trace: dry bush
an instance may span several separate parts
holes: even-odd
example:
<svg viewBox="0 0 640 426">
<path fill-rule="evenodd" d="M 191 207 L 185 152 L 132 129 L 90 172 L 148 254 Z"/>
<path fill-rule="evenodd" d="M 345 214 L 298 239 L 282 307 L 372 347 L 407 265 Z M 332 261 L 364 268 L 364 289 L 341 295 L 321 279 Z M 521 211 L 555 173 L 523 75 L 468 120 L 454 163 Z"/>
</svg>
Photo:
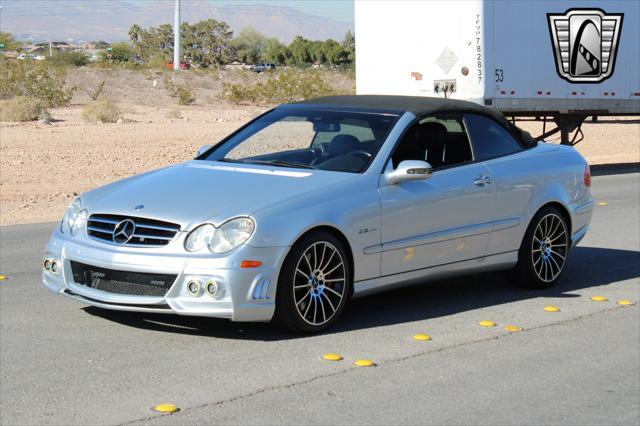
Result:
<svg viewBox="0 0 640 426">
<path fill-rule="evenodd" d="M 11 61 L 0 59 L 0 99 L 9 99 L 16 96 L 24 96 L 39 99 L 49 107 L 65 106 L 69 104 L 76 87 L 65 88 L 65 69 L 52 67 L 37 61 Z"/>
<path fill-rule="evenodd" d="M 324 96 L 342 94 L 346 92 L 327 83 L 320 71 L 312 70 L 286 70 L 279 72 L 274 76 L 264 81 L 251 85 L 227 83 L 223 83 L 222 98 L 235 103 L 246 103 L 264 105 L 289 102 Z"/>
<path fill-rule="evenodd" d="M 181 112 L 179 108 L 175 107 L 171 107 L 166 113 L 166 118 L 173 119 L 178 119 L 182 118 Z"/>
<path fill-rule="evenodd" d="M 82 118 L 89 122 L 94 122 L 112 123 L 116 122 L 122 117 L 122 113 L 119 107 L 113 102 L 106 99 L 95 101 L 93 101 L 85 106 L 82 112 Z"/>
<path fill-rule="evenodd" d="M 100 96 L 103 92 L 106 82 L 107 81 L 103 80 L 94 88 L 85 87 L 84 89 L 83 89 L 86 94 L 92 99 L 90 100 L 96 101 Z"/>
<path fill-rule="evenodd" d="M 24 96 L 17 96 L 11 99 L 0 101 L 0 121 L 19 122 L 25 122 L 38 120 L 40 119 L 49 121 L 50 117 L 45 102 L 36 98 Z"/>
<path fill-rule="evenodd" d="M 174 82 L 167 74 L 163 74 L 163 80 L 164 86 L 171 96 L 177 98 L 180 105 L 189 105 L 194 103 L 196 99 L 194 91 L 186 84 L 182 84 Z"/>
</svg>

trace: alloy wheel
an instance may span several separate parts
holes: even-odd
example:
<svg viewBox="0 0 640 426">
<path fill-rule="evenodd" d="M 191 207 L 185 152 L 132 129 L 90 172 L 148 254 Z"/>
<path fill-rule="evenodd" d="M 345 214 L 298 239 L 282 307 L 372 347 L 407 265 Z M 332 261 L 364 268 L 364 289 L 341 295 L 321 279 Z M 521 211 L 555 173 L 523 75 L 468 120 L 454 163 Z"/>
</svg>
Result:
<svg viewBox="0 0 640 426">
<path fill-rule="evenodd" d="M 293 282 L 293 297 L 296 309 L 301 318 L 308 324 L 316 326 L 325 324 L 336 314 L 346 293 L 346 270 L 344 261 L 338 249 L 330 243 L 325 241 L 319 241 L 314 243 L 305 250 L 296 265 Z"/>
<path fill-rule="evenodd" d="M 547 283 L 553 282 L 559 276 L 563 269 L 565 264 L 568 248 L 568 238 L 566 226 L 561 217 L 554 213 L 550 213 L 541 218 L 533 234 L 531 252 L 533 268 L 539 279 Z"/>
</svg>

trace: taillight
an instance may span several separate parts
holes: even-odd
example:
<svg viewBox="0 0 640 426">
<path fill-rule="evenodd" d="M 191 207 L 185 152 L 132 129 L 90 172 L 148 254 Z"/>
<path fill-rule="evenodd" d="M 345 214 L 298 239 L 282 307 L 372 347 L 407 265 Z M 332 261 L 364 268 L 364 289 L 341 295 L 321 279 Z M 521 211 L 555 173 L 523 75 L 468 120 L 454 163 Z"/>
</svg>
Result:
<svg viewBox="0 0 640 426">
<path fill-rule="evenodd" d="M 591 178 L 590 167 L 588 163 L 585 167 L 584 176 L 584 183 L 586 187 L 590 187 L 591 185 Z"/>
</svg>

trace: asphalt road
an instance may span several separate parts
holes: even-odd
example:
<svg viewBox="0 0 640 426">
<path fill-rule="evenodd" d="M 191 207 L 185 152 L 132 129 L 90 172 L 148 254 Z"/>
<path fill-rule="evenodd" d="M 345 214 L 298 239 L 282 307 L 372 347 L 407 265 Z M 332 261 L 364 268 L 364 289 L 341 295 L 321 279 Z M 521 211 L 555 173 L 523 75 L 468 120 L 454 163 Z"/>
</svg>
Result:
<svg viewBox="0 0 640 426">
<path fill-rule="evenodd" d="M 0 283 L 0 424 L 203 424 L 316 424 L 339 423 L 362 424 L 640 424 L 640 173 L 594 177 L 593 192 L 597 200 L 608 204 L 597 206 L 590 234 L 572 254 L 565 274 L 556 288 L 541 292 L 513 289 L 502 274 L 486 274 L 430 283 L 353 301 L 347 308 L 339 326 L 318 337 L 292 337 L 262 324 L 241 324 L 218 320 L 111 312 L 90 308 L 47 292 L 40 283 L 40 257 L 53 224 L 15 226 L 0 229 L 0 273 L 11 277 Z M 176 404 L 182 411 L 171 415 L 158 415 L 150 407 L 165 402 Z M 353 367 L 356 358 L 372 358 L 378 367 Z M 345 360 L 331 363 L 320 358 L 326 352 L 340 353 Z M 428 333 L 434 340 L 422 342 L 412 340 L 415 333 Z M 476 324 L 480 320 L 494 320 L 499 326 L 485 329 Z M 525 329 L 512 335 L 503 329 L 509 323 Z M 543 311 L 545 305 L 557 305 L 562 311 L 553 313 Z M 624 308 L 615 302 L 627 298 L 636 304 Z M 598 294 L 610 300 L 598 303 L 589 299 Z"/>
</svg>

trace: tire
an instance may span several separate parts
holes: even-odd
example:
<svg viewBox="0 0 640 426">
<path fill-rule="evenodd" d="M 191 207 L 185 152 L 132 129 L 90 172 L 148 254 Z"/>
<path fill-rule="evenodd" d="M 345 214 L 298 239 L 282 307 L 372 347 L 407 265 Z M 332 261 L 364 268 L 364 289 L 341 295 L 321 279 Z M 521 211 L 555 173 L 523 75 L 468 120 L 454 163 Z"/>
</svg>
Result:
<svg viewBox="0 0 640 426">
<path fill-rule="evenodd" d="M 351 284 L 350 266 L 346 252 L 340 241 L 328 232 L 316 232 L 305 236 L 294 245 L 285 259 L 279 275 L 276 294 L 276 307 L 273 322 L 278 325 L 292 332 L 310 334 L 321 332 L 336 322 L 343 310 L 350 292 Z"/>
<path fill-rule="evenodd" d="M 512 280 L 516 286 L 525 288 L 542 289 L 550 287 L 558 280 L 565 268 L 571 242 L 567 223 L 559 209 L 551 206 L 545 206 L 533 218 L 524 236 L 518 255 L 518 262 L 511 275 Z"/>
</svg>

